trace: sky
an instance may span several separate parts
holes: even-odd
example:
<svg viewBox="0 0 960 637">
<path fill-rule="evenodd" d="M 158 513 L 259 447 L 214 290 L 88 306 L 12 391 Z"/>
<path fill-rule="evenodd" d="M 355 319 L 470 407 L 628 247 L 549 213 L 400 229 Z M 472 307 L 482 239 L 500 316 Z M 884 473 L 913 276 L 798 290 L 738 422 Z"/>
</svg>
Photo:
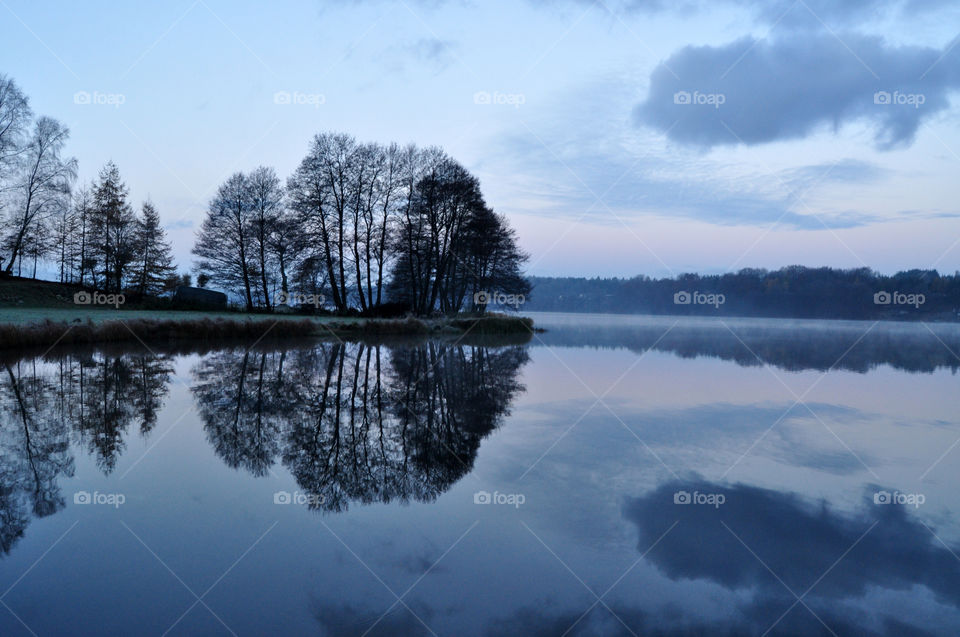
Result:
<svg viewBox="0 0 960 637">
<path fill-rule="evenodd" d="M 79 160 L 81 182 L 90 182 L 109 159 L 118 165 L 136 207 L 149 198 L 158 207 L 182 271 L 189 270 L 194 236 L 216 187 L 233 172 L 268 165 L 286 178 L 305 155 L 310 137 L 321 131 L 346 131 L 361 140 L 439 145 L 478 176 L 489 205 L 508 217 L 529 257 L 528 273 L 543 276 L 666 276 L 788 266 L 870 267 L 884 273 L 913 268 L 960 271 L 960 45 L 960 4 L 941 0 L 678 0 L 402 0 L 239 2 L 188 0 L 154 3 L 98 1 L 89 3 L 0 0 L 0 72 L 11 76 L 29 96 L 34 113 L 58 118 L 72 129 L 66 152 Z"/>
</svg>

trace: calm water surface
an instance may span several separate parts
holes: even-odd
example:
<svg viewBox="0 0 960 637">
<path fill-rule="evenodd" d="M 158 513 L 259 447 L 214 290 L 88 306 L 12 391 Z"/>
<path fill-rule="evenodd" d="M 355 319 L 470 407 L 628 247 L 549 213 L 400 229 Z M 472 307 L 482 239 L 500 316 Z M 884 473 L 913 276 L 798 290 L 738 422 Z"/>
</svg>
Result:
<svg viewBox="0 0 960 637">
<path fill-rule="evenodd" d="M 534 317 L 547 331 L 525 343 L 443 342 L 262 344 L 197 352 L 151 352 L 145 349 L 34 352 L 0 357 L 0 635 L 960 635 L 960 396 L 960 330 L 956 325 L 691 319 L 543 314 Z"/>
</svg>

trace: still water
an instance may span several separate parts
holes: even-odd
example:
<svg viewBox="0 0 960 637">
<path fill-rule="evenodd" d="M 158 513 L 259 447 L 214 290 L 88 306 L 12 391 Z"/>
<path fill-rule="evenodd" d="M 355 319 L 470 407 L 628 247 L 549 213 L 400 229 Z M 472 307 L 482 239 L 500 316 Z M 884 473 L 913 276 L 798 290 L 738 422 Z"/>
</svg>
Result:
<svg viewBox="0 0 960 637">
<path fill-rule="evenodd" d="M 599 316 L 542 314 L 534 318 L 546 330 L 525 342 L 441 341 L 265 343 L 178 351 L 139 347 L 4 354 L 0 360 L 0 635 L 960 635 L 960 397 L 960 329 L 953 325 Z"/>
</svg>

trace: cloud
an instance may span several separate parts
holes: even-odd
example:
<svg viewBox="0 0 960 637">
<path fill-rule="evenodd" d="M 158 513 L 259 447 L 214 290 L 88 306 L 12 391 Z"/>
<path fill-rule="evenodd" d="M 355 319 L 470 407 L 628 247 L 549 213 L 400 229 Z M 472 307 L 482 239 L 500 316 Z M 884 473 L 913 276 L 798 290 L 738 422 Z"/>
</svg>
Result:
<svg viewBox="0 0 960 637">
<path fill-rule="evenodd" d="M 874 125 L 876 147 L 886 149 L 911 144 L 921 123 L 949 107 L 948 94 L 960 86 L 960 47 L 941 50 L 929 47 L 891 46 L 879 37 L 849 34 L 840 38 L 825 33 L 787 36 L 776 40 L 759 40 L 749 36 L 723 46 L 689 46 L 677 51 L 651 73 L 648 98 L 634 109 L 634 122 L 663 131 L 673 142 L 706 148 L 744 144 L 748 146 L 781 140 L 804 138 L 822 129 L 839 130 L 843 125 L 861 121 Z"/>
<path fill-rule="evenodd" d="M 855 210 L 810 210 L 796 201 L 795 194 L 810 193 L 830 183 L 868 182 L 874 177 L 868 164 L 845 159 L 831 172 L 826 165 L 818 172 L 815 166 L 786 171 L 772 177 L 763 173 L 761 183 L 748 176 L 735 180 L 716 175 L 716 164 L 685 154 L 643 154 L 643 149 L 634 149 L 630 155 L 600 147 L 591 147 L 591 139 L 583 139 L 558 150 L 545 148 L 534 136 L 521 134 L 506 136 L 494 151 L 501 156 L 510 157 L 527 178 L 523 186 L 524 197 L 551 202 L 545 208 L 550 216 L 589 217 L 593 222 L 619 224 L 617 217 L 630 218 L 642 213 L 694 219 L 719 225 L 766 226 L 776 221 L 779 227 L 808 230 L 837 229 L 859 227 L 884 220 L 868 212 Z M 601 131 L 584 126 L 583 133 L 599 137 Z M 564 177 L 563 184 L 554 177 L 558 169 Z M 545 132 L 540 138 L 554 138 Z M 768 191 L 772 183 L 776 192 Z"/>
<path fill-rule="evenodd" d="M 874 183 L 891 172 L 874 163 L 856 159 L 847 158 L 836 161 L 802 166 L 785 171 L 782 179 L 794 192 L 803 192 L 819 184 L 840 183 L 838 184 L 856 183 L 863 184 Z"/>
<path fill-rule="evenodd" d="M 720 7 L 747 11 L 756 21 L 764 24 L 796 29 L 803 28 L 823 29 L 826 24 L 832 28 L 854 26 L 874 20 L 893 19 L 901 20 L 926 15 L 953 7 L 948 0 L 843 0 L 806 0 L 802 3 L 795 0 L 725 0 L 709 2 L 702 0 L 606 0 L 601 6 L 611 13 L 651 15 L 666 13 L 689 15 Z M 546 0 L 528 0 L 532 5 L 548 8 L 559 3 Z M 595 4 L 595 0 L 569 0 L 570 3 L 586 6 Z"/>
<path fill-rule="evenodd" d="M 953 554 L 958 549 L 941 543 L 910 507 L 893 504 L 875 504 L 872 495 L 880 490 L 878 486 L 865 489 L 863 509 L 851 515 L 838 513 L 822 502 L 812 504 L 795 494 L 744 485 L 725 485 L 698 480 L 668 482 L 646 495 L 625 501 L 624 518 L 636 525 L 639 533 L 638 551 L 644 551 L 672 525 L 676 525 L 646 558 L 671 580 L 707 579 L 729 590 L 753 589 L 760 598 L 775 599 L 787 586 L 796 591 L 809 591 L 807 601 L 814 608 L 842 608 L 845 602 L 864 598 L 872 589 L 909 590 L 924 587 L 931 590 L 939 603 L 956 608 L 960 607 L 960 576 Z M 674 493 L 679 491 L 724 494 L 725 502 L 719 507 L 674 505 Z M 763 559 L 763 563 L 751 556 L 744 545 Z"/>
<path fill-rule="evenodd" d="M 407 61 L 412 61 L 432 69 L 436 73 L 443 71 L 455 61 L 456 57 L 455 50 L 457 46 L 456 42 L 433 37 L 427 37 L 406 44 L 391 46 L 383 53 L 389 68 L 400 72 L 405 69 Z"/>
</svg>

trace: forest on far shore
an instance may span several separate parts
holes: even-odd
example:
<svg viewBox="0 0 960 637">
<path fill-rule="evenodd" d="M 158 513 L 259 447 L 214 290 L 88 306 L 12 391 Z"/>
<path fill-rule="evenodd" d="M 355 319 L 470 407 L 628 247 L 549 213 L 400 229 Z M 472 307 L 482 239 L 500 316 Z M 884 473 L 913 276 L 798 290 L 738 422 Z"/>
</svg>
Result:
<svg viewBox="0 0 960 637">
<path fill-rule="evenodd" d="M 867 320 L 883 318 L 937 320 L 957 320 L 960 309 L 960 272 L 945 276 L 934 270 L 909 270 L 886 276 L 866 268 L 843 269 L 790 266 L 778 270 L 750 269 L 719 275 L 682 274 L 675 278 L 654 279 L 646 276 L 622 278 L 530 277 L 532 296 L 523 309 L 530 311 L 580 312 L 602 313 L 741 316 Z"/>
</svg>

